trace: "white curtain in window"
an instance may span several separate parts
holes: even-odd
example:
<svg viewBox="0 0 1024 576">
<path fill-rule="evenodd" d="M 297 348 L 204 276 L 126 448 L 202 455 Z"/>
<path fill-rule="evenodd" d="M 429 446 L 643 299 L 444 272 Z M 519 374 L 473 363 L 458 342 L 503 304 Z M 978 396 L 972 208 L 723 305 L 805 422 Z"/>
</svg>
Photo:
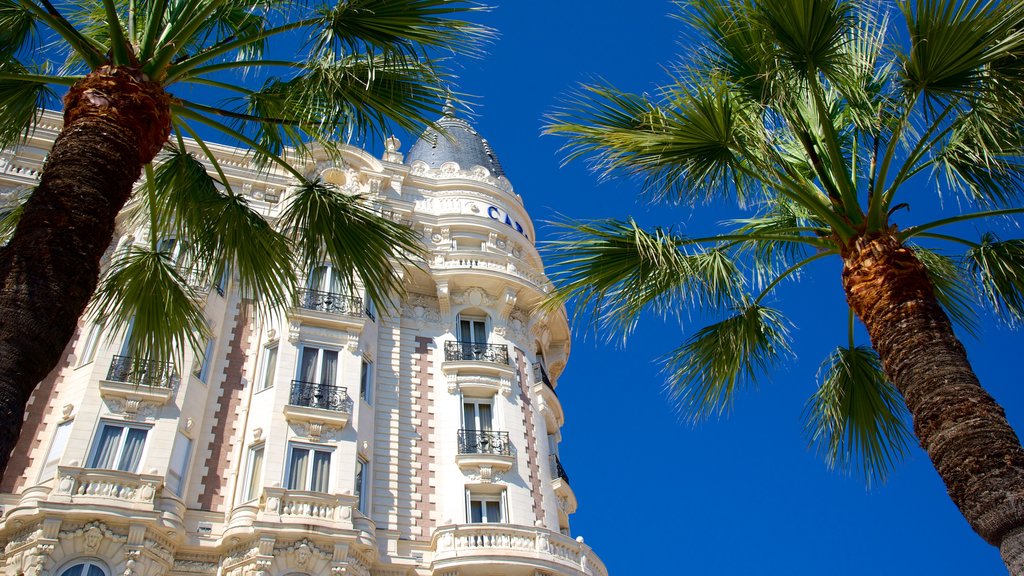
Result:
<svg viewBox="0 0 1024 576">
<path fill-rule="evenodd" d="M 314 382 L 316 377 L 316 366 L 319 352 L 318 348 L 304 347 L 302 351 L 302 355 L 300 363 L 300 372 L 299 376 L 302 381 L 307 382 Z"/>
<path fill-rule="evenodd" d="M 312 476 L 309 490 L 319 492 L 328 492 L 329 486 L 330 452 L 314 451 Z"/>
<path fill-rule="evenodd" d="M 123 471 L 132 472 L 136 472 L 141 462 L 142 452 L 144 447 L 147 431 L 142 429 L 128 428 L 121 456 L 118 463 L 117 469 Z"/>
<path fill-rule="evenodd" d="M 338 358 L 338 351 L 324 350 L 320 378 L 319 382 L 324 385 L 334 386 L 336 378 Z"/>
<path fill-rule="evenodd" d="M 308 469 L 308 462 L 309 450 L 306 449 L 292 448 L 289 466 L 289 475 L 287 481 L 287 488 L 294 490 L 306 490 L 305 482 Z"/>
<path fill-rule="evenodd" d="M 114 468 L 115 458 L 120 441 L 120 436 L 125 428 L 118 426 L 105 425 L 102 430 L 98 443 L 89 466 L 93 468 L 110 469 Z"/>
</svg>

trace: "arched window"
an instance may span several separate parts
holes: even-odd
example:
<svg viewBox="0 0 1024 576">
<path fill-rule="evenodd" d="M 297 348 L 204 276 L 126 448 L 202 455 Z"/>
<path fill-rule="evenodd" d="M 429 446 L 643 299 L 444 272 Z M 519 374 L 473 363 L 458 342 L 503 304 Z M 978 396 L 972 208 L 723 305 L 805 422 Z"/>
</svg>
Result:
<svg viewBox="0 0 1024 576">
<path fill-rule="evenodd" d="M 106 571 L 97 561 L 87 561 L 75 564 L 67 568 L 62 573 L 61 571 L 60 576 L 108 576 Z"/>
</svg>

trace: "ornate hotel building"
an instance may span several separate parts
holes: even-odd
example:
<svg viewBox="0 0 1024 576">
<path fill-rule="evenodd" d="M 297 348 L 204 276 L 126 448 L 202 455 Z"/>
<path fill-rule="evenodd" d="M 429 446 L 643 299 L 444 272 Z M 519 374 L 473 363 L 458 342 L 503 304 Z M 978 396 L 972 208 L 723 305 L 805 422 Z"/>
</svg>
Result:
<svg viewBox="0 0 1024 576">
<path fill-rule="evenodd" d="M 6 575 L 101 576 L 608 576 L 602 561 L 569 527 L 577 502 L 558 457 L 563 410 L 556 391 L 571 343 L 565 312 L 537 310 L 550 287 L 534 242 L 534 225 L 487 141 L 449 109 L 440 122 L 449 137 L 427 130 L 404 155 L 397 140 L 391 138 L 381 159 L 355 147 L 344 147 L 341 160 L 317 159 L 300 168 L 350 193 L 363 195 L 389 217 L 411 225 L 421 236 L 428 256 L 420 268 L 403 271 L 406 294 L 390 313 L 343 287 L 328 263 L 302 274 L 309 281 L 281 316 L 259 318 L 228 277 L 197 289 L 212 336 L 204 350 L 190 352 L 181 371 L 122 354 L 123 334 L 112 334 L 100 323 L 84 319 L 61 362 L 32 395 L 22 434 L 0 485 L 0 572 Z M 287 202 L 291 183 L 286 173 L 257 173 L 243 149 L 212 147 L 234 188 L 272 222 Z M 61 119 L 49 114 L 26 144 L 0 158 L 0 186 L 7 193 L 34 183 Z M 110 254 L 131 242 L 149 242 L 146 230 L 122 228 Z M 170 249 L 185 239 L 160 239 Z"/>
</svg>

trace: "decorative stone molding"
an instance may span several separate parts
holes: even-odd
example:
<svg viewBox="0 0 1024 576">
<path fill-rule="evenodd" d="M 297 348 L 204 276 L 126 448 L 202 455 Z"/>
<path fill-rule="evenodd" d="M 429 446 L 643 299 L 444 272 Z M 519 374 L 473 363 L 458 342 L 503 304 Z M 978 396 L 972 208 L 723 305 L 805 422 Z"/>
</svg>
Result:
<svg viewBox="0 0 1024 576">
<path fill-rule="evenodd" d="M 437 299 L 440 314 L 444 317 L 448 316 L 450 313 L 450 295 L 449 286 L 447 281 L 438 281 L 436 285 L 437 289 Z"/>
<path fill-rule="evenodd" d="M 471 287 L 463 291 L 452 293 L 451 298 L 452 302 L 459 305 L 478 307 L 494 307 L 498 300 L 479 287 Z"/>
</svg>

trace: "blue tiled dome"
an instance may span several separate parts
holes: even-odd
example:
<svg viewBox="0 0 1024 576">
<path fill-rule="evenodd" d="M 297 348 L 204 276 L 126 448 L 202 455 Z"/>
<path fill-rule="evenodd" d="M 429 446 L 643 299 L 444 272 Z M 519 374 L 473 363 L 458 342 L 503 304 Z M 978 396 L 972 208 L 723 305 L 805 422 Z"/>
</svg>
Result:
<svg viewBox="0 0 1024 576">
<path fill-rule="evenodd" d="M 482 138 L 468 122 L 455 116 L 454 110 L 450 105 L 445 107 L 445 115 L 436 122 L 446 133 L 446 135 L 439 134 L 437 130 L 429 127 L 413 145 L 405 158 L 405 164 L 410 165 L 419 159 L 432 168 L 438 168 L 446 162 L 456 162 L 462 170 L 468 170 L 475 166 L 482 166 L 490 171 L 491 175 L 497 177 L 505 175 L 501 165 L 486 139 Z"/>
</svg>

